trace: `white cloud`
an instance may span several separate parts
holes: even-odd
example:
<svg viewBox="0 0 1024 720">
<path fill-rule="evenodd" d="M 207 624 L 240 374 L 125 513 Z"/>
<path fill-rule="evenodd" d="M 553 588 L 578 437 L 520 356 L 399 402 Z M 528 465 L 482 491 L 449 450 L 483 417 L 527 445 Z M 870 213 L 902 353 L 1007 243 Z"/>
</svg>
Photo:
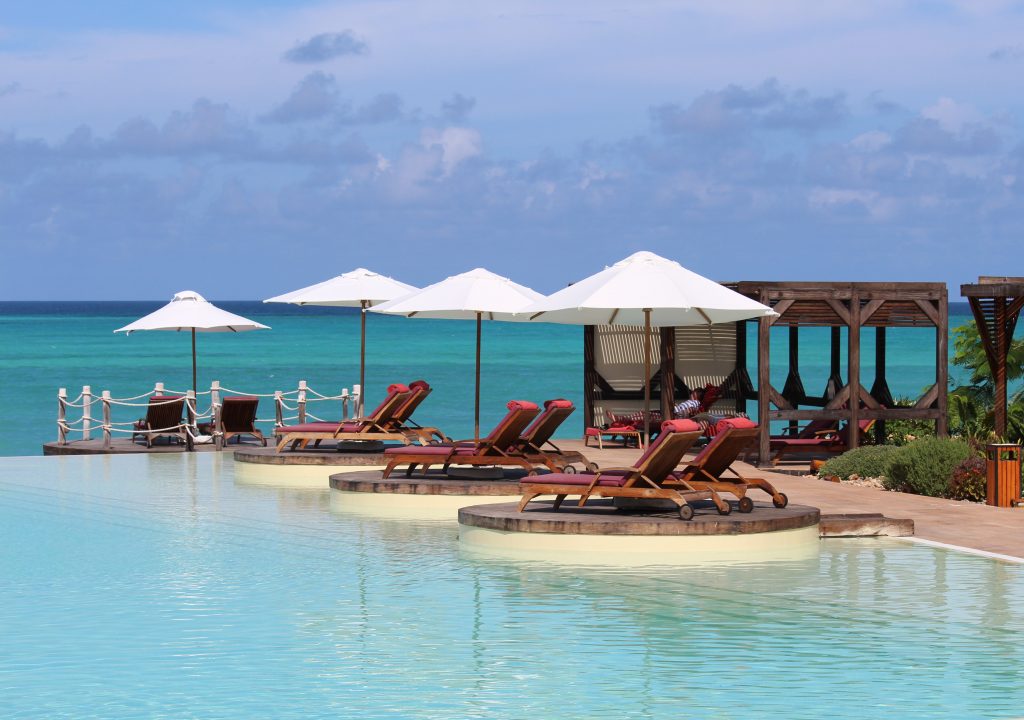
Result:
<svg viewBox="0 0 1024 720">
<path fill-rule="evenodd" d="M 944 129 L 950 132 L 958 132 L 966 125 L 980 122 L 983 118 L 977 110 L 969 105 L 959 103 L 948 97 L 942 97 L 934 104 L 924 108 L 921 112 L 922 117 L 934 120 Z"/>
<path fill-rule="evenodd" d="M 441 151 L 440 162 L 443 176 L 450 176 L 457 166 L 468 159 L 480 156 L 483 152 L 483 145 L 480 133 L 476 129 L 453 127 L 448 127 L 439 131 L 435 129 L 425 129 L 421 134 L 421 145 L 428 150 L 437 149 Z"/>
</svg>

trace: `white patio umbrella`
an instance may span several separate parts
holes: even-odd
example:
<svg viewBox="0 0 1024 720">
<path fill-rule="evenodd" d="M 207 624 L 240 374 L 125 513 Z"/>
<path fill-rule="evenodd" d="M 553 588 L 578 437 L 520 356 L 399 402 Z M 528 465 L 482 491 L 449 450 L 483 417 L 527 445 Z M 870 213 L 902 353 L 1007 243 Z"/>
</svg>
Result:
<svg viewBox="0 0 1024 720">
<path fill-rule="evenodd" d="M 113 332 L 129 333 L 146 330 L 191 331 L 192 345 L 192 390 L 196 389 L 197 379 L 196 344 L 196 332 L 241 332 L 260 329 L 271 329 L 265 325 L 226 311 L 205 300 L 201 295 L 193 291 L 183 291 L 176 294 L 168 304 L 153 312 Z"/>
<path fill-rule="evenodd" d="M 478 268 L 461 274 L 453 276 L 403 297 L 371 308 L 372 312 L 437 319 L 476 320 L 476 358 L 475 393 L 474 437 L 479 440 L 481 334 L 482 320 L 523 320 L 522 313 L 524 309 L 543 298 L 541 294 L 482 268 Z"/>
<path fill-rule="evenodd" d="M 545 298 L 527 309 L 531 320 L 556 323 L 587 325 L 644 325 L 644 363 L 645 435 L 649 435 L 650 397 L 650 330 L 652 326 L 663 327 L 706 325 L 777 315 L 771 308 L 686 269 L 676 262 L 646 251 L 640 251 L 609 267 Z"/>
<path fill-rule="evenodd" d="M 358 268 L 352 271 L 313 285 L 267 299 L 265 303 L 277 302 L 304 305 L 350 307 L 357 307 L 361 308 L 360 339 L 360 389 L 358 414 L 362 416 L 365 387 L 366 312 L 368 308 L 397 298 L 417 290 L 414 286 L 409 285 L 363 268 Z"/>
</svg>

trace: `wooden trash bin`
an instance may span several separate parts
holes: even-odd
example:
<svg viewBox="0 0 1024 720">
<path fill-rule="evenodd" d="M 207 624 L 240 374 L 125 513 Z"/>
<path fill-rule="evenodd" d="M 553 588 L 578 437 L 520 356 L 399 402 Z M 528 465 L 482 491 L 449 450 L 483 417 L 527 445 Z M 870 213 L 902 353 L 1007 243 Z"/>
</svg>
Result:
<svg viewBox="0 0 1024 720">
<path fill-rule="evenodd" d="M 1015 507 L 1022 504 L 1021 489 L 1021 444 L 989 444 L 986 449 L 987 467 L 987 504 L 999 507 Z"/>
</svg>

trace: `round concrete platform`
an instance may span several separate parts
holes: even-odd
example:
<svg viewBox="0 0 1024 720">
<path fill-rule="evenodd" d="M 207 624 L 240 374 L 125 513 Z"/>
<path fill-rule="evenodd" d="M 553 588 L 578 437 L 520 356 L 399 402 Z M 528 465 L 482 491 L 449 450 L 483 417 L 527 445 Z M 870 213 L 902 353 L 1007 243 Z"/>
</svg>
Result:
<svg viewBox="0 0 1024 720">
<path fill-rule="evenodd" d="M 234 458 L 237 462 L 281 466 L 313 465 L 318 466 L 382 466 L 386 464 L 384 453 L 380 448 L 363 451 L 338 451 L 333 449 L 289 451 L 277 452 L 274 446 L 268 447 L 250 447 L 237 449 L 234 454 Z"/>
<path fill-rule="evenodd" d="M 469 506 L 459 509 L 460 539 L 463 547 L 475 553 L 514 559 L 547 560 L 586 564 L 677 564 L 795 560 L 813 556 L 818 552 L 820 512 L 816 508 L 794 505 L 781 510 L 768 503 L 755 503 L 754 512 L 744 514 L 735 510 L 728 516 L 719 515 L 711 503 L 697 503 L 695 518 L 683 522 L 675 511 L 627 512 L 617 508 L 608 500 L 591 500 L 583 510 L 567 502 L 557 513 L 550 502 L 534 502 L 521 514 L 514 503 Z"/>
<path fill-rule="evenodd" d="M 384 479 L 379 472 L 350 472 L 330 475 L 331 509 L 379 517 L 431 520 L 456 521 L 459 509 L 467 505 L 491 502 L 501 503 L 520 496 L 519 479 L 495 480 L 475 478 L 423 477 L 414 476 L 408 479 L 401 474 Z"/>
</svg>

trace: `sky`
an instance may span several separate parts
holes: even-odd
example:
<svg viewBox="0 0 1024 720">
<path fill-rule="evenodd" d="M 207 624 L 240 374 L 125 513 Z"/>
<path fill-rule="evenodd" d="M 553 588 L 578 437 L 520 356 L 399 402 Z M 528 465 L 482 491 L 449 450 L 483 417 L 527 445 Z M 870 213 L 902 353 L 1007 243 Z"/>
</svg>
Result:
<svg viewBox="0 0 1024 720">
<path fill-rule="evenodd" d="M 421 286 L 480 265 L 547 294 L 643 248 L 718 280 L 942 281 L 953 299 L 980 275 L 1024 275 L 1024 3 L 995 0 L 808 0 L 474 2 L 207 0 L 143 3 L 132 0 L 0 0 L 0 299 L 169 299 L 177 290 L 194 289 L 212 299 L 262 299 L 362 266 Z"/>
</svg>

